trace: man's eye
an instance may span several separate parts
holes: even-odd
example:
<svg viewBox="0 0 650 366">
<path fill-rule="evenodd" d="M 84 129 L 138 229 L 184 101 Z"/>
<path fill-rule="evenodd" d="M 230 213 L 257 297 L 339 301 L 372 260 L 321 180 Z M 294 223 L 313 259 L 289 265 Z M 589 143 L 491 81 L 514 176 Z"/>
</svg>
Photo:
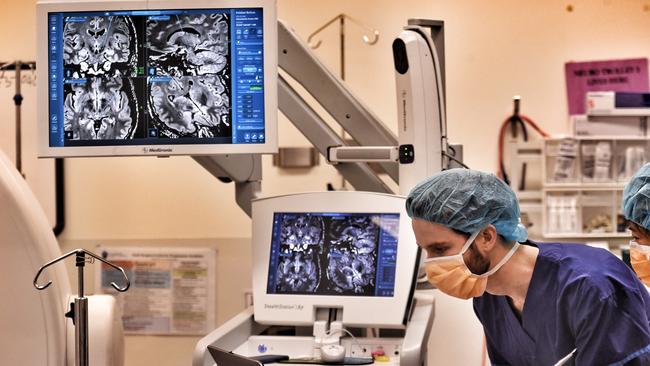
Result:
<svg viewBox="0 0 650 366">
<path fill-rule="evenodd" d="M 447 250 L 449 248 L 443 247 L 431 247 L 427 248 L 427 254 L 431 257 L 443 256 Z"/>
</svg>

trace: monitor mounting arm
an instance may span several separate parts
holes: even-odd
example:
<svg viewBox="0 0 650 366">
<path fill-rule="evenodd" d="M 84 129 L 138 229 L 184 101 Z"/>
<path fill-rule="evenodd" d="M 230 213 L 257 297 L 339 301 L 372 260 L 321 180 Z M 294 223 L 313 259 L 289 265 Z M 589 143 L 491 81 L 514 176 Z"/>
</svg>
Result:
<svg viewBox="0 0 650 366">
<path fill-rule="evenodd" d="M 399 136 L 397 137 L 345 86 L 344 82 L 325 67 L 295 32 L 278 20 L 278 55 L 279 67 L 287 75 L 279 74 L 278 89 L 279 108 L 320 153 L 328 159 L 344 178 L 358 190 L 388 193 L 392 191 L 369 165 L 369 161 L 375 161 L 387 176 L 400 185 L 400 193 L 404 194 L 418 181 L 449 166 L 446 131 L 444 92 L 444 35 L 442 22 L 416 19 L 410 19 L 409 24 L 396 40 L 393 49 L 396 62 L 396 71 Z M 262 172 L 260 155 L 214 155 L 210 156 L 194 156 L 195 160 L 221 181 L 235 181 L 237 204 L 250 216 L 251 202 L 260 192 Z M 353 138 L 353 142 L 343 140 L 314 110 L 299 94 L 292 85 L 294 81 L 302 85 L 343 128 Z M 410 66 L 400 72 L 397 65 L 399 57 Z M 347 156 L 337 161 L 331 160 L 333 151 L 337 157 Z M 399 51 L 395 47 L 396 42 L 401 45 Z"/>
</svg>

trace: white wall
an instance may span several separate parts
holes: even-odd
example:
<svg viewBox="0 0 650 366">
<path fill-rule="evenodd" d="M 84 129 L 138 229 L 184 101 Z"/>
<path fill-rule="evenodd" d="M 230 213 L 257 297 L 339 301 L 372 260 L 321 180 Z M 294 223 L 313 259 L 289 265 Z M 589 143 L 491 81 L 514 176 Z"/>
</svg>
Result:
<svg viewBox="0 0 650 366">
<path fill-rule="evenodd" d="M 320 24 L 339 13 L 344 12 L 381 30 L 380 41 L 373 47 L 364 46 L 360 39 L 362 32 L 352 26 L 348 29 L 347 70 L 349 86 L 391 128 L 395 129 L 394 85 L 390 47 L 392 40 L 409 17 L 425 17 L 443 19 L 446 23 L 448 111 L 449 134 L 452 140 L 465 144 L 465 162 L 475 168 L 494 172 L 496 165 L 496 139 L 498 126 L 511 111 L 511 96 L 522 95 L 522 110 L 553 134 L 567 131 L 563 67 L 565 61 L 649 56 L 650 46 L 647 24 L 650 12 L 643 10 L 643 1 L 574 1 L 574 12 L 566 11 L 566 1 L 531 1 L 497 0 L 493 1 L 367 0 L 343 1 L 279 0 L 279 15 L 305 37 Z M 249 220 L 235 205 L 232 199 L 233 187 L 216 181 L 188 158 L 176 157 L 167 159 L 131 158 L 74 159 L 67 162 L 67 227 L 62 239 L 182 237 L 193 238 L 218 237 L 245 237 L 249 235 Z M 34 59 L 34 1 L 3 0 L 0 27 L 0 59 Z M 265 161 L 264 191 L 268 193 L 324 189 L 326 182 L 338 182 L 333 168 L 326 166 L 299 172 L 283 172 L 271 166 L 268 157 Z M 333 28 L 323 34 L 323 45 L 316 51 L 332 69 L 338 69 L 337 31 Z M 282 146 L 306 146 L 308 142 L 282 117 L 280 124 L 280 142 Z M 4 132 L 12 121 L 12 101 L 0 101 Z M 1 147 L 12 154 L 13 145 L 4 133 Z M 36 108 L 33 98 L 25 100 L 26 108 Z M 33 114 L 27 113 L 25 123 L 34 123 Z"/>
<path fill-rule="evenodd" d="M 648 57 L 650 53 L 650 12 L 644 9 L 646 2 L 638 0 L 523 1 L 519 0 L 400 0 L 279 0 L 279 15 L 305 37 L 315 28 L 338 13 L 344 12 L 380 30 L 380 41 L 374 47 L 367 47 L 360 42 L 361 31 L 351 26 L 348 31 L 347 79 L 350 86 L 390 128 L 395 128 L 394 85 L 390 47 L 392 40 L 409 17 L 443 19 L 446 25 L 447 99 L 449 133 L 452 140 L 465 145 L 465 160 L 471 167 L 489 171 L 496 170 L 497 128 L 511 112 L 511 96 L 522 95 L 522 110 L 553 134 L 567 132 L 564 63 L 570 61 L 635 57 Z M 73 241 L 89 242 L 97 239 L 170 239 L 245 238 L 250 236 L 250 221 L 234 204 L 232 186 L 219 183 L 188 158 L 178 157 L 166 159 L 142 158 L 68 159 L 66 173 L 67 203 L 67 227 L 62 237 L 64 249 Z M 35 59 L 34 0 L 0 0 L 0 60 Z M 324 189 L 326 182 L 338 182 L 334 170 L 327 166 L 299 172 L 284 172 L 272 167 L 267 157 L 265 161 L 264 191 L 268 193 Z M 165 359 L 178 361 L 178 356 L 163 357 L 185 351 L 192 342 L 185 339 L 166 339 L 163 348 L 157 339 L 139 338 L 138 348 L 126 348 L 129 364 L 153 354 L 161 355 L 159 365 L 167 365 Z M 316 51 L 330 67 L 338 69 L 337 30 L 332 29 L 323 34 L 323 45 Z M 13 148 L 7 124 L 12 122 L 12 100 L 0 100 L 0 148 L 11 152 Z M 280 145 L 285 146 L 306 146 L 307 142 L 282 118 L 280 125 Z M 466 348 L 462 345 L 444 345 L 450 354 L 447 364 L 452 364 Z M 38 108 L 32 99 L 25 102 L 32 109 Z M 478 364 L 480 359 L 472 357 L 468 364 Z M 569 3 L 575 8 L 571 13 L 565 9 Z"/>
</svg>

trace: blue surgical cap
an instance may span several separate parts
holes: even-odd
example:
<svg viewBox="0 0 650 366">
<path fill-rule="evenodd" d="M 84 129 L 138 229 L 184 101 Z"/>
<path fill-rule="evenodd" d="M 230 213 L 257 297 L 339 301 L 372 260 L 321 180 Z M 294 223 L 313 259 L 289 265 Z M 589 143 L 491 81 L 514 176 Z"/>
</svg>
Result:
<svg viewBox="0 0 650 366">
<path fill-rule="evenodd" d="M 467 169 L 451 169 L 433 175 L 417 185 L 409 194 L 406 201 L 406 211 L 410 217 L 436 223 L 466 233 L 470 234 L 482 229 L 491 224 L 496 228 L 497 233 L 508 241 L 526 242 L 528 235 L 524 226 L 520 224 L 520 210 L 517 199 L 513 191 L 502 181 L 494 175 Z"/>
<path fill-rule="evenodd" d="M 622 207 L 622 211 L 625 218 L 638 224 L 647 229 L 650 229 L 650 162 L 638 170 L 626 186 L 623 192 Z"/>
</svg>

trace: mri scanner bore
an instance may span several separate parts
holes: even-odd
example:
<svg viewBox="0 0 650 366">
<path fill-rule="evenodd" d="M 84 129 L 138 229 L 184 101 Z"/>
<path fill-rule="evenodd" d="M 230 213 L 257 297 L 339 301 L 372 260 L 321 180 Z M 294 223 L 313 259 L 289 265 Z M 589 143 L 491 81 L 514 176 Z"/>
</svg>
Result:
<svg viewBox="0 0 650 366">
<path fill-rule="evenodd" d="M 399 214 L 284 213 L 275 213 L 267 294 L 315 294 L 370 296 L 393 296 L 396 248 L 398 235 Z"/>
</svg>

